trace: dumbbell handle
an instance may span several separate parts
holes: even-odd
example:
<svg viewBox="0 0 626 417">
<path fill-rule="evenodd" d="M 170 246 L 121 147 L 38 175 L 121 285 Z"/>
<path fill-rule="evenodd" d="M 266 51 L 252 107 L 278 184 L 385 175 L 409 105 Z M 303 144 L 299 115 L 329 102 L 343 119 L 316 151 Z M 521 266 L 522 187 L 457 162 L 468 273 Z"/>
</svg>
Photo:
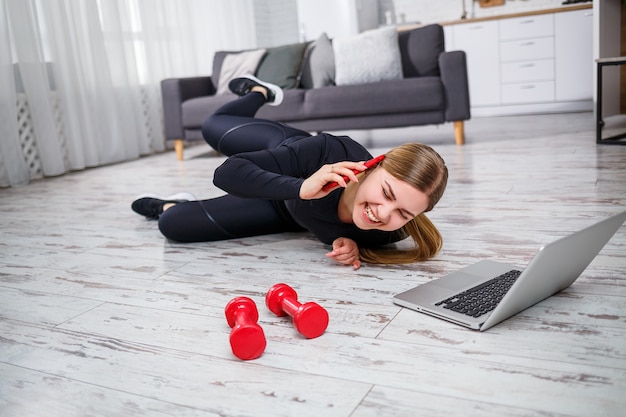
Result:
<svg viewBox="0 0 626 417">
<path fill-rule="evenodd" d="M 297 315 L 302 306 L 303 305 L 296 300 L 298 299 L 286 297 L 281 299 L 281 304 L 283 311 L 289 315 L 289 316 L 294 317 Z"/>
<path fill-rule="evenodd" d="M 316 303 L 312 302 L 301 304 L 298 300 L 296 291 L 286 284 L 275 284 L 268 292 L 266 296 L 266 305 L 272 312 L 278 316 L 290 315 L 293 319 L 294 326 L 303 335 L 308 338 L 315 338 L 322 335 L 325 331 L 328 325 L 329 319 L 328 313 L 323 307 Z"/>
<path fill-rule="evenodd" d="M 239 309 L 233 313 L 234 317 L 234 321 L 235 325 L 233 327 L 235 328 L 249 326 L 258 326 L 256 320 L 258 319 L 256 314 L 251 314 L 247 311 Z"/>
</svg>

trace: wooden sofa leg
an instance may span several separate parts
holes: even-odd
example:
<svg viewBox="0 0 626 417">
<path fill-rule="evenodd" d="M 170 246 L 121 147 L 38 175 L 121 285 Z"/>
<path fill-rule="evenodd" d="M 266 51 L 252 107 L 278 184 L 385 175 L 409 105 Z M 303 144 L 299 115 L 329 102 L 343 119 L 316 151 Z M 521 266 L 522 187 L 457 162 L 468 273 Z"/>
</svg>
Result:
<svg viewBox="0 0 626 417">
<path fill-rule="evenodd" d="M 174 147 L 176 154 L 178 160 L 181 161 L 183 160 L 184 152 L 184 140 L 182 139 L 175 139 L 174 143 Z"/>
<path fill-rule="evenodd" d="M 464 143 L 464 122 L 462 121 L 454 121 L 454 130 L 455 140 L 457 145 L 463 145 Z"/>
</svg>

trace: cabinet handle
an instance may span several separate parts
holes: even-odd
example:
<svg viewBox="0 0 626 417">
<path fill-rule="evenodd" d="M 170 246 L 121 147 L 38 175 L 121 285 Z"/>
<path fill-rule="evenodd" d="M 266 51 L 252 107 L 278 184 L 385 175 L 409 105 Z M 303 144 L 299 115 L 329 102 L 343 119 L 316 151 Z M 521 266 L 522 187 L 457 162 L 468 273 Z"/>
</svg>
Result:
<svg viewBox="0 0 626 417">
<path fill-rule="evenodd" d="M 472 26 L 468 28 L 471 30 L 482 30 L 483 28 L 483 26 L 479 25 L 477 26 Z"/>
<path fill-rule="evenodd" d="M 521 46 L 531 46 L 535 45 L 535 42 L 533 41 L 529 41 L 525 42 L 521 42 L 520 45 Z"/>
<path fill-rule="evenodd" d="M 521 68 L 530 68 L 535 66 L 535 64 L 533 63 L 529 63 L 525 64 L 521 64 L 520 67 Z"/>
<path fill-rule="evenodd" d="M 535 87 L 535 85 L 524 85 L 520 86 L 520 89 L 528 90 L 530 89 L 534 89 Z"/>
<path fill-rule="evenodd" d="M 520 24 L 531 24 L 535 22 L 535 20 L 533 19 L 528 19 L 526 20 L 520 21 Z"/>
</svg>

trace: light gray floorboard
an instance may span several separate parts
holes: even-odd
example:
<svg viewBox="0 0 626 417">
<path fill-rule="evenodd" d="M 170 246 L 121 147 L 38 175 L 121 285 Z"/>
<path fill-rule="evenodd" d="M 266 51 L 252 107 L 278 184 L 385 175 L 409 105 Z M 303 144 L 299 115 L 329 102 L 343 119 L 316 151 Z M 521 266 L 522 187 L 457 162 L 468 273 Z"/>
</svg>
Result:
<svg viewBox="0 0 626 417">
<path fill-rule="evenodd" d="M 130 202 L 143 191 L 169 194 L 185 190 L 205 199 L 222 193 L 212 185 L 212 172 L 223 160 L 204 145 L 190 146 L 182 163 L 170 152 L 129 162 L 32 182 L 26 187 L 0 189 L 0 416 L 327 416 L 350 417 L 387 416 L 611 416 L 623 414 L 626 403 L 626 230 L 623 226 L 572 287 L 528 309 L 482 334 L 393 305 L 393 295 L 479 260 L 492 259 L 524 266 L 540 246 L 626 208 L 626 146 L 596 146 L 592 113 L 474 119 L 466 124 L 467 145 L 454 146 L 451 126 L 358 132 L 351 132 L 375 154 L 408 140 L 429 143 L 442 154 L 450 170 L 449 186 L 441 202 L 429 215 L 445 237 L 444 250 L 432 261 L 402 266 L 365 265 L 358 271 L 332 263 L 323 254 L 329 249 L 306 232 L 210 243 L 184 244 L 165 241 L 155 225 L 130 211 Z M 329 311 L 331 322 L 324 336 L 308 341 L 296 332 L 289 318 L 275 317 L 264 305 L 265 292 L 277 282 L 287 282 L 299 291 L 301 300 L 318 302 Z M 244 362 L 231 355 L 223 306 L 231 299 L 242 294 L 255 299 L 268 344 L 260 359 Z"/>
</svg>

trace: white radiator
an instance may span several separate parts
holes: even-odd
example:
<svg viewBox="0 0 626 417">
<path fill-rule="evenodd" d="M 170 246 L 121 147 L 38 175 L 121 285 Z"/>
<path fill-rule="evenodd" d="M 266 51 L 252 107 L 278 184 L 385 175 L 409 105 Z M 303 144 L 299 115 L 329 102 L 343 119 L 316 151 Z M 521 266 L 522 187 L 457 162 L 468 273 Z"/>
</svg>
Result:
<svg viewBox="0 0 626 417">
<path fill-rule="evenodd" d="M 18 133 L 25 161 L 28 167 L 31 180 L 36 179 L 43 178 L 42 164 L 40 158 L 40 153 L 37 144 L 37 139 L 31 117 L 31 113 L 26 94 L 22 93 L 17 93 L 17 103 Z M 162 108 L 159 103 L 151 103 L 150 95 L 147 90 L 150 87 L 144 86 L 140 90 L 141 98 L 143 122 L 146 128 L 146 132 L 149 137 L 152 150 L 161 151 L 164 149 L 163 119 Z M 67 140 L 64 129 L 62 111 L 59 100 L 59 96 L 57 92 L 51 90 L 51 101 L 53 106 L 54 116 L 57 132 L 65 164 L 66 170 L 69 171 L 68 155 L 67 148 Z M 155 128 L 154 118 L 158 118 L 158 126 L 162 127 L 158 132 Z M 157 111 L 151 111 L 151 106 L 158 106 Z"/>
</svg>

